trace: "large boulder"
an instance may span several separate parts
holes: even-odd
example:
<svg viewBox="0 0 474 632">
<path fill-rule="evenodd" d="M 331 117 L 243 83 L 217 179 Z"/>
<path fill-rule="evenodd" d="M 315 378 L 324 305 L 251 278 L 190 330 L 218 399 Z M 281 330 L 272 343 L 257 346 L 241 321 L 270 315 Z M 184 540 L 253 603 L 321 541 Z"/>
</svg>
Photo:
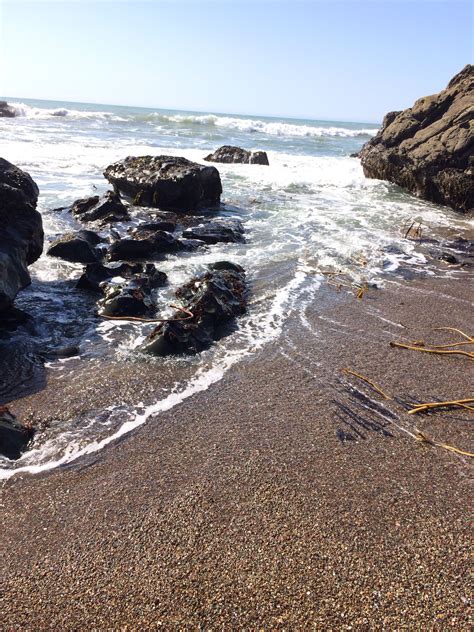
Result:
<svg viewBox="0 0 474 632">
<path fill-rule="evenodd" d="M 36 184 L 28 174 L 0 157 L 0 312 L 9 308 L 19 290 L 27 286 L 31 281 L 27 267 L 40 257 L 43 247 L 43 231 L 41 215 L 36 210 L 36 206 L 39 192 Z"/>
<path fill-rule="evenodd" d="M 14 108 L 11 106 L 5 101 L 0 101 L 0 118 L 4 117 L 8 118 L 12 118 L 16 116 L 16 112 Z"/>
<path fill-rule="evenodd" d="M 384 179 L 404 187 L 423 199 L 447 205 L 460 212 L 468 213 L 474 211 L 474 165 L 473 160 L 474 138 L 474 65 L 468 65 L 451 80 L 446 89 L 437 94 L 419 99 L 412 108 L 399 112 L 391 112 L 385 116 L 382 127 L 376 136 L 364 145 L 359 155 L 365 175 L 370 178 Z"/>
<path fill-rule="evenodd" d="M 142 157 L 128 157 L 107 167 L 103 174 L 113 186 L 116 192 L 120 192 L 132 199 L 133 203 L 137 205 L 171 209 L 186 212 L 205 207 L 219 206 L 222 187 L 219 173 L 215 167 L 204 166 L 190 161 L 182 157 L 164 156 L 144 156 Z"/>
<path fill-rule="evenodd" d="M 205 157 L 204 160 L 209 162 L 228 163 L 239 163 L 250 164 L 269 165 L 268 157 L 265 151 L 250 151 L 234 146 L 229 146 L 225 145 L 216 150 L 215 152 Z"/>
<path fill-rule="evenodd" d="M 180 353 L 195 354 L 209 347 L 222 333 L 222 326 L 234 318 L 243 314 L 246 309 L 247 290 L 244 271 L 240 266 L 227 262 L 219 262 L 212 265 L 207 273 L 193 279 L 177 291 L 176 295 L 182 303 L 185 311 L 177 311 L 173 319 L 158 326 L 146 339 L 140 348 L 144 352 L 160 356 Z"/>
</svg>

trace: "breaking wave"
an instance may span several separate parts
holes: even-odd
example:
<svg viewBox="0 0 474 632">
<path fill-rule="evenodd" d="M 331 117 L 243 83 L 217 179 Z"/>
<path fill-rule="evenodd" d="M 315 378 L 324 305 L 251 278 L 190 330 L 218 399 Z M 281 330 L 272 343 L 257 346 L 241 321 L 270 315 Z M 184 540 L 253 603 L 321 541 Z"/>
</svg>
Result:
<svg viewBox="0 0 474 632">
<path fill-rule="evenodd" d="M 31 119 L 49 119 L 52 117 L 78 119 L 99 119 L 122 120 L 127 120 L 116 116 L 110 112 L 96 111 L 76 110 L 64 108 L 41 108 L 35 107 L 19 102 L 9 102 L 9 106 L 14 109 L 16 117 L 21 117 Z"/>
<path fill-rule="evenodd" d="M 373 136 L 377 133 L 377 128 L 369 128 L 353 129 L 344 127 L 328 126 L 314 126 L 288 123 L 277 121 L 268 121 L 257 119 L 240 118 L 210 114 L 204 115 L 156 115 L 161 121 L 187 125 L 204 125 L 229 128 L 238 130 L 242 132 L 257 133 L 278 136 L 323 137 L 348 137 Z"/>
<path fill-rule="evenodd" d="M 43 108 L 35 107 L 19 102 L 14 102 L 9 104 L 15 111 L 16 116 L 31 119 L 51 119 L 55 117 L 76 120 L 80 119 L 99 120 L 114 122 L 156 123 L 192 127 L 196 126 L 227 129 L 245 133 L 267 135 L 281 137 L 338 137 L 343 138 L 372 137 L 377 133 L 377 128 L 359 128 L 328 125 L 313 125 L 293 123 L 275 120 L 252 119 L 212 114 L 172 114 L 157 112 L 132 111 L 129 113 L 121 111 L 120 114 L 104 111 L 82 110 L 63 108 Z"/>
</svg>

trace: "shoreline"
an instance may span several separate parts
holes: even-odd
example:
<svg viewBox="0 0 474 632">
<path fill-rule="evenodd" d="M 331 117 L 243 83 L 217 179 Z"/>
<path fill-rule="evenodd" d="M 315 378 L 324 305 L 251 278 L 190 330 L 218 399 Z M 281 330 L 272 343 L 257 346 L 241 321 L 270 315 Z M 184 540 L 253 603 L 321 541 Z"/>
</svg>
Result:
<svg viewBox="0 0 474 632">
<path fill-rule="evenodd" d="M 437 440 L 471 451 L 467 410 L 408 417 L 402 408 L 405 402 L 468 397 L 468 358 L 441 357 L 388 347 L 390 340 L 403 339 L 450 342 L 446 332 L 431 332 L 432 327 L 449 326 L 469 330 L 470 308 L 467 271 L 455 280 L 429 278 L 390 286 L 370 293 L 361 302 L 341 291 L 337 301 L 329 288 L 317 294 L 305 314 L 305 327 L 290 318 L 280 338 L 249 359 L 232 367 L 220 382 L 145 423 L 127 437 L 75 465 L 38 476 L 15 476 L 3 485 L 4 542 L 10 553 L 4 566 L 4 626 L 70 629 L 89 626 L 168 628 L 177 626 L 248 627 L 334 626 L 340 629 L 410 625 L 458 629 L 467 624 L 468 478 L 469 460 L 443 449 L 418 443 L 409 433 L 416 427 Z M 397 399 L 385 403 L 367 384 L 340 372 L 347 366 L 372 380 Z"/>
</svg>

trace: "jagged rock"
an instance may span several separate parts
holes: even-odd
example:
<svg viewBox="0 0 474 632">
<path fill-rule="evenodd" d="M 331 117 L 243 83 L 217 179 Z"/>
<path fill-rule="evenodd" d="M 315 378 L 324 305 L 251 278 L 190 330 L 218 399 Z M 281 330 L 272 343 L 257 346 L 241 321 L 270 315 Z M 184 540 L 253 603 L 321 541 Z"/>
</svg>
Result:
<svg viewBox="0 0 474 632">
<path fill-rule="evenodd" d="M 199 208 L 219 205 L 222 188 L 219 172 L 213 167 L 204 166 L 190 161 L 182 157 L 164 156 L 144 156 L 142 157 L 128 157 L 107 167 L 104 173 L 105 178 L 113 185 L 115 191 L 130 197 L 135 205 L 173 209 L 183 212 L 192 211 Z"/>
<path fill-rule="evenodd" d="M 104 299 L 98 302 L 100 307 L 99 312 L 102 315 L 118 317 L 123 316 L 142 316 L 152 311 L 155 307 L 152 290 L 165 284 L 167 279 L 166 275 L 162 272 L 158 271 L 153 264 L 147 264 L 144 269 L 143 273 L 133 275 L 130 279 L 122 282 L 110 282 L 104 281 L 100 286 L 104 294 Z"/>
<path fill-rule="evenodd" d="M 16 116 L 16 112 L 14 108 L 13 107 L 8 105 L 9 104 L 5 101 L 0 101 L 0 118 L 4 117 L 8 118 L 12 118 Z"/>
<path fill-rule="evenodd" d="M 208 244 L 215 244 L 219 242 L 232 243 L 242 242 L 244 240 L 243 236 L 244 230 L 242 223 L 238 220 L 229 219 L 225 220 L 219 220 L 203 223 L 197 226 L 186 229 L 183 233 L 183 237 L 187 239 L 195 239 L 200 240 Z"/>
<path fill-rule="evenodd" d="M 437 94 L 419 99 L 412 108 L 399 112 L 390 112 L 384 119 L 382 127 L 376 136 L 365 144 L 359 155 L 366 177 L 388 180 L 406 188 L 421 198 L 450 206 L 457 211 L 466 213 L 474 211 L 474 167 L 473 160 L 474 138 L 474 65 L 468 65 L 451 80 L 446 89 Z"/>
<path fill-rule="evenodd" d="M 48 255 L 60 258 L 70 262 L 83 263 L 85 264 L 97 262 L 103 257 L 103 253 L 101 249 L 97 249 L 97 245 L 103 241 L 96 233 L 86 230 L 82 230 L 74 233 L 67 233 L 62 236 L 53 242 L 47 251 Z"/>
<path fill-rule="evenodd" d="M 265 151 L 250 151 L 234 146 L 225 145 L 216 150 L 214 153 L 210 154 L 203 159 L 206 161 L 224 163 L 239 163 L 250 164 L 269 165 L 268 157 Z"/>
<path fill-rule="evenodd" d="M 41 215 L 36 211 L 36 207 L 39 191 L 37 185 L 27 173 L 0 157 L 0 312 L 9 308 L 19 290 L 27 286 L 31 281 L 27 267 L 39 258 L 42 252 L 44 238 Z"/>
<path fill-rule="evenodd" d="M 209 272 L 192 280 L 176 292 L 185 309 L 193 314 L 191 318 L 187 317 L 185 312 L 178 311 L 172 316 L 175 320 L 161 324 L 150 334 L 140 348 L 144 352 L 159 355 L 182 353 L 195 354 L 207 348 L 219 337 L 222 326 L 233 318 L 241 315 L 245 312 L 247 291 L 244 270 L 239 266 L 224 261 L 211 266 Z"/>
<path fill-rule="evenodd" d="M 140 259 L 152 259 L 160 256 L 165 253 L 174 252 L 181 249 L 180 242 L 171 234 L 165 231 L 155 231 L 138 228 L 133 233 L 133 238 L 129 239 L 122 239 L 113 243 L 109 249 L 108 254 L 109 261 L 128 261 Z"/>
<path fill-rule="evenodd" d="M 75 218 L 82 222 L 90 222 L 99 221 L 103 224 L 131 220 L 126 206 L 122 202 L 119 195 L 112 191 L 108 191 L 102 197 L 96 196 L 80 199 L 75 201 L 71 208 L 71 212 Z"/>
<path fill-rule="evenodd" d="M 18 459 L 25 450 L 35 431 L 31 429 L 21 425 L 5 406 L 0 406 L 0 454 L 10 459 L 14 460 Z"/>
</svg>

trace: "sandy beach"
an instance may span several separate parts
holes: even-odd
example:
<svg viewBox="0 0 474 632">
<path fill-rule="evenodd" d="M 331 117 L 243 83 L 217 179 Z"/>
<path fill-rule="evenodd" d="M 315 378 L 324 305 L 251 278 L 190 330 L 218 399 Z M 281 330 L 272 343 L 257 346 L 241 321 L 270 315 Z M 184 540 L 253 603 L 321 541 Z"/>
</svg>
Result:
<svg viewBox="0 0 474 632">
<path fill-rule="evenodd" d="M 19 474 L 5 483 L 2 494 L 2 629 L 318 629 L 323 630 L 414 629 L 468 629 L 470 587 L 468 573 L 470 469 L 467 457 L 419 442 L 413 437 L 416 427 L 435 440 L 469 451 L 469 410 L 408 416 L 408 403 L 469 397 L 473 369 L 468 357 L 430 354 L 389 347 L 390 340 L 449 343 L 455 334 L 432 329 L 448 325 L 469 332 L 471 275 L 467 272 L 452 282 L 433 278 L 415 282 L 387 283 L 384 289 L 369 291 L 362 301 L 330 287 L 323 288 L 306 313 L 307 327 L 288 322 L 279 340 L 230 370 L 220 382 L 151 420 L 123 440 L 68 467 L 37 476 Z M 16 403 L 15 412 L 24 414 L 36 408 L 40 416 L 48 401 L 48 389 Z M 369 378 L 395 399 L 388 401 L 361 380 L 340 372 L 346 366 Z"/>
</svg>

